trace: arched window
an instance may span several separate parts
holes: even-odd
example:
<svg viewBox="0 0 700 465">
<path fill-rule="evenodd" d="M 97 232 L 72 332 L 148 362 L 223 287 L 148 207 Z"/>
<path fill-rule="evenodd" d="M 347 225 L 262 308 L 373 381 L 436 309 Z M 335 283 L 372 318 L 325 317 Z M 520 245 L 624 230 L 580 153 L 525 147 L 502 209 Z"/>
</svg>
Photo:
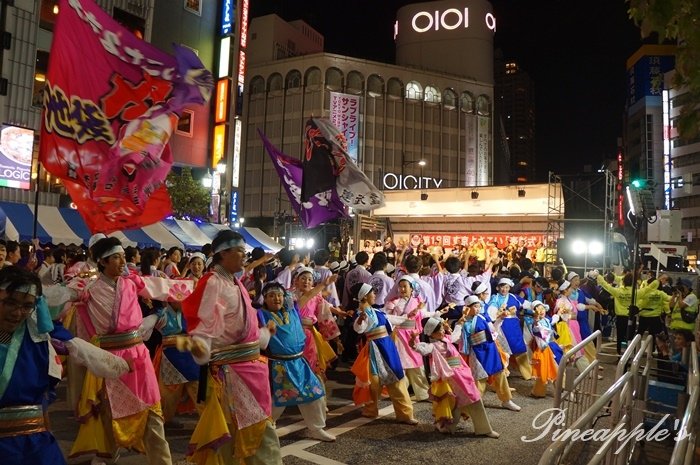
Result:
<svg viewBox="0 0 700 465">
<path fill-rule="evenodd" d="M 436 87 L 432 86 L 427 86 L 424 93 L 424 98 L 425 102 L 432 103 L 441 103 L 441 95 L 439 91 Z"/>
<path fill-rule="evenodd" d="M 387 95 L 391 97 L 399 99 L 403 97 L 403 83 L 397 78 L 390 78 L 387 85 Z"/>
<path fill-rule="evenodd" d="M 423 95 L 423 91 L 422 87 L 417 81 L 411 81 L 406 85 L 405 96 L 406 99 L 418 100 L 422 100 Z"/>
<path fill-rule="evenodd" d="M 300 89 L 302 81 L 302 77 L 300 71 L 296 70 L 292 70 L 287 74 L 286 79 L 286 89 Z"/>
<path fill-rule="evenodd" d="M 457 106 L 457 95 L 454 90 L 450 89 L 446 89 L 443 93 L 443 106 L 447 109 L 454 110 Z"/>
<path fill-rule="evenodd" d="M 364 76 L 360 73 L 356 71 L 350 71 L 347 76 L 347 82 L 346 89 L 348 93 L 357 94 L 361 94 L 364 89 Z"/>
<path fill-rule="evenodd" d="M 249 89 L 250 94 L 265 94 L 265 82 L 263 76 L 257 75 L 250 80 Z"/>
<path fill-rule="evenodd" d="M 321 72 L 319 68 L 313 67 L 307 70 L 305 74 L 305 86 L 308 88 L 318 89 L 321 86 L 322 82 Z"/>
<path fill-rule="evenodd" d="M 476 108 L 477 114 L 484 116 L 490 115 L 491 111 L 490 106 L 490 100 L 488 96 L 482 94 L 477 98 L 476 103 Z"/>
<path fill-rule="evenodd" d="M 473 114 L 474 112 L 474 96 L 470 92 L 466 91 L 461 93 L 460 100 L 460 107 L 461 111 L 466 113 Z"/>
<path fill-rule="evenodd" d="M 268 77 L 268 92 L 281 91 L 283 90 L 283 79 L 280 73 L 275 73 Z"/>
<path fill-rule="evenodd" d="M 337 68 L 330 68 L 326 70 L 325 81 L 325 85 L 328 90 L 338 91 L 342 90 L 343 82 L 343 73 Z"/>
<path fill-rule="evenodd" d="M 367 87 L 368 95 L 372 97 L 381 97 L 384 93 L 384 81 L 379 75 L 373 74 L 368 77 L 367 83 Z"/>
</svg>

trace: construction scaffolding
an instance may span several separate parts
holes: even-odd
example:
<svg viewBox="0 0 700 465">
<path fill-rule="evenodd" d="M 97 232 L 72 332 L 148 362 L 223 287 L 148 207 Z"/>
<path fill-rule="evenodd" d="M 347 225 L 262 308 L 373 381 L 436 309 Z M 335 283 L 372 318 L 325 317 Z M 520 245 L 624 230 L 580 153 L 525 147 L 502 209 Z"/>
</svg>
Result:
<svg viewBox="0 0 700 465">
<path fill-rule="evenodd" d="M 556 245 L 558 240 L 562 237 L 564 232 L 563 213 L 564 204 L 563 193 L 563 188 L 557 186 L 562 186 L 561 179 L 558 175 L 550 171 L 548 181 L 547 214 L 547 228 L 545 232 L 545 263 L 551 264 L 557 262 L 557 250 Z"/>
</svg>

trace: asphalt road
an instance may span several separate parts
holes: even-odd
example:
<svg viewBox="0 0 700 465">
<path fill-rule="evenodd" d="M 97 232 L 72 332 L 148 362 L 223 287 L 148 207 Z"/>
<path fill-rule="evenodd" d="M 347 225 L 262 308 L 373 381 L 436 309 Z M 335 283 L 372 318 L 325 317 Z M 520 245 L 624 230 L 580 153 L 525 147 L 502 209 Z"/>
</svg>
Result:
<svg viewBox="0 0 700 465">
<path fill-rule="evenodd" d="M 390 402 L 385 399 L 380 404 L 380 419 L 370 420 L 360 416 L 360 410 L 350 403 L 353 379 L 347 367 L 342 366 L 330 374 L 329 387 L 332 391 L 328 401 L 330 411 L 327 422 L 329 431 L 337 436 L 336 443 L 323 443 L 305 438 L 303 423 L 297 410 L 288 408 L 278 423 L 278 431 L 285 465 L 399 464 L 404 465 L 439 463 L 443 465 L 500 464 L 536 465 L 550 441 L 544 440 L 525 444 L 520 437 L 534 438 L 540 433 L 532 427 L 532 419 L 543 410 L 552 407 L 552 386 L 546 399 L 535 399 L 528 396 L 533 381 L 526 381 L 513 373 L 510 379 L 511 387 L 515 388 L 514 401 L 522 407 L 522 411 L 517 413 L 501 408 L 495 393 L 486 391 L 484 401 L 492 427 L 502 435 L 498 440 L 473 436 L 471 423 L 462 422 L 455 435 L 446 435 L 436 432 L 432 425 L 431 403 L 423 402 L 414 404 L 415 416 L 421 423 L 415 427 L 396 423 Z M 67 404 L 60 400 L 50 408 L 52 429 L 66 454 L 77 432 L 77 425 Z M 184 454 L 196 421 L 195 416 L 179 416 L 184 428 L 166 430 L 175 464 L 185 464 Z M 147 463 L 144 456 L 124 451 L 118 463 L 124 465 L 139 465 Z M 615 365 L 604 363 L 603 380 L 599 382 L 600 389 L 604 389 L 611 384 Z M 89 464 L 90 457 L 70 459 L 70 464 Z"/>
</svg>

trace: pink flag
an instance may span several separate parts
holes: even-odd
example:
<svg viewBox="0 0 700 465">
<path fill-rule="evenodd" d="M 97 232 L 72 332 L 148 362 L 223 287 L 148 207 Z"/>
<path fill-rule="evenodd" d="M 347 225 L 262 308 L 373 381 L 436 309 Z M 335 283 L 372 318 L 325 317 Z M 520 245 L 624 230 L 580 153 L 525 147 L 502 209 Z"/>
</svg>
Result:
<svg viewBox="0 0 700 465">
<path fill-rule="evenodd" d="M 104 12 L 91 0 L 61 0 L 55 28 L 44 97 L 44 108 L 40 152 L 40 159 L 45 169 L 62 180 L 91 231 L 108 233 L 115 230 L 133 228 L 157 222 L 170 213 L 171 203 L 163 182 L 173 164 L 168 142 L 182 110 L 189 104 L 203 104 L 210 98 L 214 79 L 191 50 L 176 45 L 174 57 L 139 39 Z"/>
</svg>

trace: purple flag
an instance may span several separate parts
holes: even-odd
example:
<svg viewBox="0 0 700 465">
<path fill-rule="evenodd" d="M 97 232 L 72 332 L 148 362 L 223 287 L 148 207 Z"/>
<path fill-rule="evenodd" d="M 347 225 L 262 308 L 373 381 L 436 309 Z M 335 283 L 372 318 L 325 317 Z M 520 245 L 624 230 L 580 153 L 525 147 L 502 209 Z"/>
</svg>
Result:
<svg viewBox="0 0 700 465">
<path fill-rule="evenodd" d="M 333 219 L 348 216 L 346 207 L 341 201 L 335 189 L 330 189 L 311 196 L 307 202 L 301 202 L 301 185 L 303 174 L 302 162 L 286 155 L 277 149 L 265 136 L 262 132 L 257 130 L 277 172 L 294 210 L 297 214 L 305 228 L 309 228 L 317 226 Z"/>
</svg>

